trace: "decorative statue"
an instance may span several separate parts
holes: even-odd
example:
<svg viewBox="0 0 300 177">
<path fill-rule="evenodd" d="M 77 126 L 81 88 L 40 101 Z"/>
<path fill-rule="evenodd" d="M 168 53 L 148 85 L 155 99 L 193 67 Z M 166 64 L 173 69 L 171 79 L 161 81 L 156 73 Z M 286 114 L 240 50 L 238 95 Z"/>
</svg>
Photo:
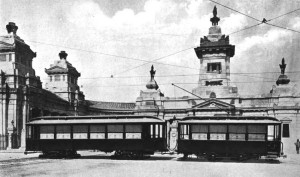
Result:
<svg viewBox="0 0 300 177">
<path fill-rule="evenodd" d="M 211 21 L 213 26 L 219 25 L 218 24 L 218 23 L 220 19 L 221 18 L 217 17 L 217 9 L 215 5 L 213 11 L 213 17 L 209 20 Z"/>
<path fill-rule="evenodd" d="M 286 66 L 284 58 L 282 60 L 282 64 L 279 64 L 281 70 L 281 74 L 284 75 Z"/>
<path fill-rule="evenodd" d="M 214 6 L 213 13 L 214 17 L 218 16 L 217 15 L 217 10 L 216 6 Z"/>
<path fill-rule="evenodd" d="M 154 69 L 153 64 L 150 71 L 151 79 L 151 80 L 155 78 L 154 77 L 156 71 Z"/>
</svg>

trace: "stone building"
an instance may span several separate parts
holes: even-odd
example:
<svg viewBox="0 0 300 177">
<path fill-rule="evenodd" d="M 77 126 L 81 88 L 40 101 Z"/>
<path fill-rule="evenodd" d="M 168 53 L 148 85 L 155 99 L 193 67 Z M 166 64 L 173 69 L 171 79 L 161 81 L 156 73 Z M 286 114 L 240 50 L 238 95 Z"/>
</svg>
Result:
<svg viewBox="0 0 300 177">
<path fill-rule="evenodd" d="M 170 145 L 174 147 L 177 137 L 177 127 L 176 122 L 171 119 L 181 119 L 186 116 L 191 115 L 238 115 L 258 115 L 271 116 L 276 118 L 283 122 L 282 133 L 285 153 L 295 153 L 294 143 L 300 136 L 300 117 L 299 110 L 300 96 L 299 87 L 285 75 L 285 69 L 286 65 L 284 59 L 280 65 L 281 74 L 276 83 L 270 90 L 270 92 L 260 95 L 242 95 L 238 94 L 238 88 L 230 84 L 230 57 L 234 56 L 235 47 L 229 43 L 229 36 L 221 34 L 221 27 L 217 25 L 220 19 L 217 15 L 217 11 L 214 7 L 213 16 L 211 19 L 212 25 L 209 29 L 209 34 L 200 39 L 200 45 L 195 48 L 195 52 L 200 61 L 200 66 L 198 86 L 187 96 L 173 98 L 165 96 L 159 96 L 159 91 L 147 87 L 147 91 L 142 91 L 136 101 L 135 114 L 145 113 L 165 119 L 174 124 L 170 124 Z M 154 80 L 154 76 L 151 75 L 151 80 Z"/>
<path fill-rule="evenodd" d="M 25 42 L 17 34 L 18 26 L 11 21 L 6 27 L 8 34 L 0 37 L 0 58 L 1 80 L 0 92 L 1 96 L 0 115 L 0 149 L 25 147 L 25 123 L 32 118 L 44 115 L 63 115 L 86 114 L 87 108 L 84 97 L 77 84 L 77 78 L 81 75 L 72 66 L 69 62 L 65 62 L 68 68 L 66 73 L 61 73 L 73 77 L 73 84 L 70 80 L 70 88 L 68 91 L 62 90 L 62 93 L 55 94 L 52 86 L 49 90 L 47 90 L 42 88 L 42 83 L 39 77 L 35 75 L 35 71 L 32 67 L 32 62 L 36 55 Z M 50 76 L 55 73 L 50 69 L 46 70 Z"/>
<path fill-rule="evenodd" d="M 85 100 L 84 95 L 78 86 L 77 81 L 81 74 L 67 60 L 67 54 L 63 50 L 59 54 L 60 59 L 45 70 L 48 75 L 48 80 L 46 84 L 46 90 L 42 88 L 40 78 L 36 76 L 31 64 L 33 58 L 37 56 L 24 41 L 16 35 L 17 27 L 14 23 L 7 24 L 8 35 L 0 36 L 0 69 L 4 71 L 1 75 L 1 126 L 0 130 L 1 135 L 0 148 L 24 147 L 24 123 L 34 117 L 45 115 L 97 115 L 116 114 L 120 115 L 129 114 L 152 115 L 167 120 L 169 129 L 168 133 L 170 146 L 175 148 L 177 137 L 177 121 L 188 115 L 262 115 L 275 117 L 283 122 L 282 133 L 285 153 L 295 153 L 294 143 L 300 136 L 299 106 L 300 100 L 299 88 L 285 73 L 286 64 L 284 58 L 280 66 L 281 73 L 269 92 L 261 95 L 239 95 L 237 87 L 230 83 L 230 60 L 234 58 L 235 46 L 229 43 L 229 36 L 224 35 L 218 23 L 220 19 L 217 15 L 217 9 L 214 8 L 208 35 L 200 39 L 200 45 L 195 48 L 195 59 L 199 59 L 200 66 L 198 84 L 188 96 L 178 97 L 169 97 L 161 93 L 159 86 L 155 79 L 155 72 L 153 65 L 150 71 L 150 79 L 134 103 L 106 102 L 90 100 Z"/>
</svg>

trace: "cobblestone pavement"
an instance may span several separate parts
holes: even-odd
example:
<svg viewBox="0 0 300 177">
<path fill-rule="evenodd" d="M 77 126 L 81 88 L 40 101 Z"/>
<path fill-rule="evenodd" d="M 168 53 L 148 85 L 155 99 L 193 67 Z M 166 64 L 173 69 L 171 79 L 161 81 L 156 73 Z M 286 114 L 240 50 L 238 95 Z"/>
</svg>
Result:
<svg viewBox="0 0 300 177">
<path fill-rule="evenodd" d="M 21 152 L 8 152 L 0 151 L 0 176 L 86 176 L 107 176 L 138 177 L 179 176 L 230 176 L 239 177 L 248 176 L 263 177 L 268 176 L 272 177 L 281 176 L 299 176 L 300 172 L 300 155 L 292 155 L 285 159 L 279 159 L 278 161 L 250 160 L 242 162 L 226 159 L 210 162 L 204 159 L 196 159 L 194 156 L 186 160 L 182 160 L 181 155 L 168 155 L 156 154 L 150 158 L 142 160 L 112 160 L 109 154 L 99 152 L 85 151 L 79 152 L 83 157 L 76 159 L 40 159 L 37 153 L 33 154 L 25 155 Z"/>
</svg>

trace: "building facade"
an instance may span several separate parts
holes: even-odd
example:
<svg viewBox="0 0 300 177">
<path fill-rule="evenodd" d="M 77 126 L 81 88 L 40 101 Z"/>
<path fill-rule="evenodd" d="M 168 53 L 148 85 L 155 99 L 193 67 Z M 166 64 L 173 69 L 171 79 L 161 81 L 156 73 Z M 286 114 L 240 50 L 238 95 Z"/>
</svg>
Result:
<svg viewBox="0 0 300 177">
<path fill-rule="evenodd" d="M 230 83 L 230 60 L 234 58 L 235 46 L 230 44 L 229 36 L 224 35 L 218 23 L 220 19 L 217 15 L 217 9 L 214 8 L 208 35 L 201 38 L 199 46 L 195 48 L 195 59 L 199 58 L 199 77 L 197 87 L 187 96 L 173 98 L 163 94 L 159 89 L 159 85 L 155 79 L 155 72 L 153 65 L 150 71 L 150 79 L 134 103 L 106 102 L 85 100 L 84 95 L 80 90 L 77 81 L 81 74 L 67 60 L 67 54 L 64 50 L 59 53 L 59 59 L 45 71 L 49 77 L 44 90 L 38 76 L 36 76 L 31 64 L 36 55 L 24 41 L 15 34 L 18 28 L 14 23 L 7 24 L 8 35 L 0 37 L 0 67 L 3 71 L 1 75 L 1 127 L 1 149 L 24 147 L 25 129 L 25 123 L 32 118 L 39 116 L 54 115 L 99 115 L 116 114 L 120 115 L 129 114 L 151 115 L 167 120 L 169 129 L 168 133 L 170 148 L 175 147 L 177 138 L 177 121 L 187 116 L 192 115 L 198 116 L 207 115 L 259 115 L 275 117 L 283 122 L 282 133 L 285 152 L 289 154 L 295 153 L 294 143 L 300 136 L 299 106 L 300 100 L 299 88 L 285 73 L 286 64 L 284 58 L 279 68 L 281 72 L 275 86 L 270 88 L 270 92 L 260 95 L 239 95 L 237 87 Z"/>
<path fill-rule="evenodd" d="M 68 77 L 73 77 L 73 82 L 68 81 L 69 85 L 68 90 L 54 90 L 52 86 L 47 89 L 42 89 L 42 83 L 39 77 L 35 75 L 35 71 L 32 67 L 32 62 L 37 54 L 31 50 L 29 46 L 17 34 L 18 26 L 11 21 L 6 27 L 8 34 L 0 37 L 0 58 L 1 80 L 0 92 L 1 96 L 0 117 L 0 149 L 21 148 L 25 148 L 25 123 L 32 118 L 40 116 L 53 115 L 63 115 L 86 114 L 87 108 L 83 93 L 81 93 L 77 84 L 77 79 L 80 75 L 70 63 L 65 62 L 68 69 L 62 67 L 63 72 L 61 74 Z M 45 71 L 49 74 L 49 77 L 55 73 L 55 69 L 52 67 Z M 66 54 L 61 53 L 65 58 Z"/>
</svg>

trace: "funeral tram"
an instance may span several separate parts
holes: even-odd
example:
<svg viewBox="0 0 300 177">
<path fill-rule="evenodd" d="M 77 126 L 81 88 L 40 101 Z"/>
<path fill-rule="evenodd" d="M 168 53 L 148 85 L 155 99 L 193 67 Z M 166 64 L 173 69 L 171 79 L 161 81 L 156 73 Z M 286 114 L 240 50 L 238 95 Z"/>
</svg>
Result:
<svg viewBox="0 0 300 177">
<path fill-rule="evenodd" d="M 202 117 L 198 116 L 190 116 L 184 118 L 178 122 L 178 153 L 183 153 L 185 158 L 192 154 L 212 160 L 221 157 L 233 157 L 242 160 L 253 158 L 259 158 L 263 156 L 268 159 L 273 159 L 279 157 L 283 154 L 283 145 L 281 141 L 281 122 L 275 118 L 263 116 L 206 116 Z"/>
<path fill-rule="evenodd" d="M 26 152 L 35 151 L 43 152 L 44 157 L 55 155 L 68 156 L 76 156 L 78 150 L 97 150 L 107 152 L 115 152 L 115 156 L 126 156 L 139 158 L 145 155 L 150 155 L 157 151 L 167 151 L 166 122 L 156 117 L 150 116 L 142 116 L 128 115 L 124 116 L 116 115 L 109 115 L 107 116 L 48 116 L 35 118 L 27 123 Z"/>
</svg>

